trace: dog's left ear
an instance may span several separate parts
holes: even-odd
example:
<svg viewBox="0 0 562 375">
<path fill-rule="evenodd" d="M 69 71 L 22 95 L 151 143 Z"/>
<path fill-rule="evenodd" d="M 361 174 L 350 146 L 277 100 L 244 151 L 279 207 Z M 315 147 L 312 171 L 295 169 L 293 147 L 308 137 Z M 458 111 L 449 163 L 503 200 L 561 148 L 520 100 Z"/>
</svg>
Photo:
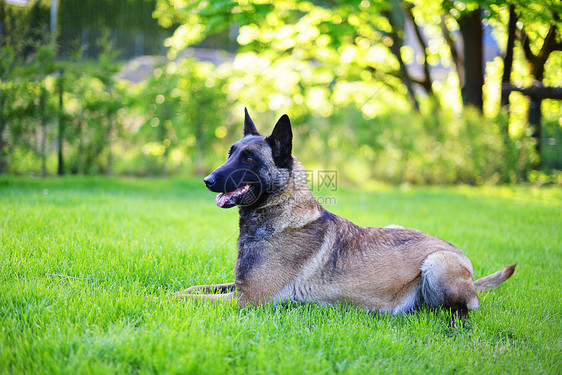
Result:
<svg viewBox="0 0 562 375">
<path fill-rule="evenodd" d="M 247 110 L 247 108 L 244 108 L 245 113 L 244 126 L 244 136 L 251 135 L 259 135 L 259 134 Z"/>
<path fill-rule="evenodd" d="M 273 158 L 276 165 L 281 168 L 288 168 L 292 167 L 292 131 L 289 117 L 285 114 L 279 119 L 274 128 L 272 134 L 265 139 L 272 148 Z"/>
</svg>

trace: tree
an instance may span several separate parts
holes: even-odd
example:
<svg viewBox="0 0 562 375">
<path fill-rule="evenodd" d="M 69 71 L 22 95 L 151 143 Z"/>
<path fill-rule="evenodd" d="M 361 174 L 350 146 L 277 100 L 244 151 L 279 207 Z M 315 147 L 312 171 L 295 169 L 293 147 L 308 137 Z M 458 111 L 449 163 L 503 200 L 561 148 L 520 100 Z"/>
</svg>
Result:
<svg viewBox="0 0 562 375">
<path fill-rule="evenodd" d="M 7 130 L 14 126 L 14 118 L 20 121 L 31 115 L 33 110 L 38 109 L 40 114 L 37 119 L 40 124 L 44 141 L 41 142 L 40 153 L 45 154 L 47 129 L 47 115 L 44 110 L 47 106 L 47 93 L 44 83 L 45 77 L 52 72 L 53 67 L 54 47 L 47 45 L 47 30 L 48 8 L 39 0 L 33 1 L 26 7 L 16 7 L 7 5 L 4 0 L 0 0 L 0 122 L 0 174 L 7 170 L 7 156 L 5 135 Z M 22 76 L 28 78 L 33 77 L 41 88 L 37 97 L 33 97 L 24 91 L 19 93 L 23 97 L 18 97 L 17 93 L 21 87 L 30 84 L 27 80 L 20 80 Z M 46 175 L 46 159 L 42 156 L 42 173 Z M 25 106 L 26 110 L 19 117 L 12 116 Z M 18 133 L 21 129 L 12 129 L 14 133 Z M 30 102 L 37 101 L 37 106 Z"/>
<path fill-rule="evenodd" d="M 64 175 L 64 165 L 63 148 L 65 136 L 64 111 L 63 99 L 64 93 L 64 76 L 63 78 L 64 70 L 60 68 L 59 73 L 59 77 L 57 80 L 57 92 L 59 97 L 58 110 L 58 136 L 57 140 L 58 146 L 58 160 L 57 175 L 61 176 Z"/>
<path fill-rule="evenodd" d="M 398 8 L 396 2 L 394 2 L 394 6 L 392 10 L 385 10 L 381 12 L 387 19 L 391 27 L 389 34 L 392 39 L 392 43 L 389 48 L 392 53 L 396 58 L 400 67 L 400 71 L 399 73 L 402 80 L 407 89 L 411 103 L 414 109 L 419 112 L 420 109 L 419 104 L 415 96 L 415 91 L 413 85 L 413 81 L 408 72 L 407 67 L 402 57 L 401 48 L 404 44 L 403 38 L 400 36 L 404 33 L 400 31 L 404 30 L 404 18 L 402 13 Z"/>
<path fill-rule="evenodd" d="M 354 1 L 341 1 L 320 3 L 289 1 L 264 2 L 243 5 L 228 1 L 210 3 L 184 0 L 181 7 L 160 0 L 155 14 L 164 26 L 169 26 L 175 22 L 180 24 L 170 42 L 172 56 L 188 45 L 195 44 L 235 23 L 240 26 L 238 37 L 241 53 L 251 50 L 271 60 L 290 58 L 311 64 L 308 68 L 320 75 L 323 68 L 335 73 L 327 84 L 332 86 L 342 82 L 380 82 L 401 96 L 405 88 L 414 109 L 419 110 L 419 104 L 416 98 L 414 85 L 418 85 L 431 98 L 436 96 L 433 84 L 431 65 L 437 65 L 447 45 L 457 67 L 465 104 L 471 104 L 482 110 L 482 87 L 483 83 L 482 52 L 481 11 L 476 2 L 440 2 L 432 0 L 413 0 L 363 1 L 359 5 Z M 421 46 L 422 78 L 413 78 L 407 65 L 418 57 L 407 56 L 404 40 L 405 26 L 407 22 L 412 25 L 416 41 Z M 444 16 L 452 12 L 465 42 L 463 61 L 457 52 Z M 438 25 L 444 31 L 440 38 L 424 36 L 424 26 L 439 19 Z M 300 82 L 308 83 L 306 78 Z"/>
<path fill-rule="evenodd" d="M 525 56 L 529 64 L 529 71 L 535 80 L 534 86 L 544 87 L 543 80 L 544 79 L 545 65 L 551 53 L 556 50 L 562 50 L 562 43 L 560 40 L 560 34 L 558 25 L 555 22 L 560 20 L 557 13 L 553 13 L 554 19 L 550 26 L 546 35 L 543 40 L 540 49 L 536 54 L 532 51 L 529 37 L 524 28 L 519 28 L 520 39 Z M 530 95 L 529 122 L 533 129 L 533 136 L 536 140 L 536 150 L 539 157 L 539 162 L 535 166 L 540 169 L 540 163 L 542 131 L 541 119 L 542 113 L 541 109 L 542 97 L 535 95 Z"/>
<path fill-rule="evenodd" d="M 145 153 L 159 159 L 160 166 L 159 170 L 162 175 L 167 175 L 170 169 L 169 160 L 170 154 L 179 147 L 192 160 L 197 174 L 202 176 L 204 172 L 205 151 L 211 147 L 215 141 L 226 135 L 226 130 L 222 124 L 225 113 L 226 101 L 226 96 L 222 89 L 224 85 L 224 79 L 216 75 L 214 66 L 209 63 L 200 63 L 190 59 L 185 59 L 178 61 L 160 62 L 151 77 L 138 88 L 139 97 L 136 103 L 143 118 L 143 124 L 138 135 L 143 140 Z"/>
<path fill-rule="evenodd" d="M 112 174 L 113 155 L 112 148 L 112 144 L 117 135 L 118 130 L 118 123 L 116 123 L 116 115 L 121 105 L 121 93 L 115 80 L 114 76 L 119 70 L 120 65 L 116 60 L 119 52 L 114 48 L 114 42 L 107 31 L 106 31 L 99 40 L 101 51 L 96 68 L 92 75 L 103 83 L 105 92 L 102 97 L 103 102 L 97 104 L 102 106 L 105 111 L 103 115 L 106 128 L 104 132 L 103 143 L 99 145 L 101 149 L 107 148 L 107 156 L 105 168 L 105 172 L 108 176 Z"/>
<path fill-rule="evenodd" d="M 430 97 L 435 96 L 443 103 L 451 91 L 435 89 L 432 67 L 440 64 L 449 67 L 449 61 L 455 66 L 463 105 L 475 107 L 482 114 L 484 101 L 483 88 L 485 77 L 483 62 L 482 26 L 484 21 L 496 25 L 497 30 L 508 34 L 509 44 L 505 58 L 505 78 L 509 78 L 513 56 L 515 18 L 511 17 L 509 29 L 504 31 L 503 25 L 508 24 L 505 14 L 517 14 L 523 27 L 519 32 L 524 54 L 529 62 L 532 76 L 540 83 L 548 59 L 552 51 L 559 49 L 560 43 L 558 14 L 561 6 L 553 2 L 536 4 L 522 1 L 463 1 L 411 0 L 365 1 L 359 2 L 342 0 L 326 2 L 272 1 L 242 4 L 234 1 L 204 2 L 189 0 L 171 2 L 159 0 L 156 15 L 163 26 L 179 25 L 169 43 L 171 56 L 189 45 L 195 45 L 214 33 L 223 31 L 233 24 L 238 25 L 238 56 L 267 61 L 268 72 L 277 71 L 278 62 L 295 67 L 274 82 L 296 74 L 294 89 L 280 93 L 289 100 L 280 101 L 298 114 L 313 110 L 325 117 L 333 114 L 335 105 L 344 106 L 352 102 L 368 117 L 374 117 L 375 111 L 368 112 L 368 102 L 379 87 L 383 87 L 385 100 L 395 97 L 409 98 L 412 108 L 419 110 L 421 96 L 416 97 L 416 89 L 420 88 Z M 415 56 L 404 42 L 405 22 L 412 24 L 416 42 L 421 46 L 420 56 Z M 535 129 L 534 137 L 540 138 L 540 98 L 531 99 L 530 119 Z M 276 103 L 269 79 L 257 79 L 256 85 L 267 83 L 267 89 L 253 96 L 270 103 Z M 422 78 L 413 78 L 409 64 L 416 60 L 422 65 Z M 236 73 L 246 77 L 248 82 L 265 73 L 250 69 Z M 252 104 L 252 97 L 242 92 L 240 99 Z M 462 39 L 462 49 L 458 49 L 456 38 Z M 278 109 L 278 104 L 271 104 L 270 109 Z M 508 128 L 504 127 L 503 132 L 508 137 Z M 282 85 L 272 83 L 276 90 Z M 247 91 L 255 94 L 256 90 L 251 88 Z M 306 108 L 298 108 L 303 101 Z M 306 100 L 313 95 L 317 100 Z M 344 91 L 343 87 L 355 87 Z"/>
<path fill-rule="evenodd" d="M 463 47 L 464 55 L 463 60 L 464 84 L 461 89 L 461 93 L 464 105 L 471 105 L 482 111 L 483 106 L 482 87 L 484 83 L 483 62 L 482 33 L 481 12 L 481 8 L 477 8 L 461 16 L 458 20 L 460 30 L 463 40 Z"/>
<path fill-rule="evenodd" d="M 38 102 L 36 116 L 37 114 L 37 120 L 40 126 L 40 144 L 39 153 L 41 161 L 41 173 L 44 178 L 47 174 L 47 149 L 48 127 L 49 122 L 53 119 L 53 108 L 50 102 L 50 93 L 46 85 L 46 78 L 57 70 L 57 66 L 54 58 L 56 54 L 55 46 L 51 44 L 44 44 L 38 48 L 29 65 L 24 67 L 25 74 L 34 77 L 35 82 L 38 87 L 39 94 L 37 100 Z M 29 100 L 35 100 L 35 98 L 27 96 Z"/>
<path fill-rule="evenodd" d="M 14 88 L 13 73 L 16 62 L 15 55 L 10 47 L 1 47 L 0 50 L 0 174 L 5 173 L 7 167 L 6 158 L 6 152 L 5 148 L 6 142 L 4 138 L 5 131 L 8 126 L 9 110 L 8 106 L 12 101 L 14 97 Z"/>
<path fill-rule="evenodd" d="M 170 42 L 170 58 L 188 45 L 199 43 L 208 36 L 222 31 L 234 24 L 239 25 L 238 39 L 239 53 L 269 61 L 268 68 L 270 72 L 281 68 L 277 64 L 296 67 L 288 73 L 291 77 L 299 75 L 298 86 L 279 94 L 290 98 L 292 111 L 303 114 L 301 103 L 311 96 L 317 97 L 307 107 L 319 112 L 326 117 L 333 113 L 332 102 L 339 102 L 332 97 L 343 97 L 341 92 L 348 89 L 347 81 L 362 87 L 362 92 L 352 99 L 360 106 L 366 102 L 370 96 L 379 91 L 389 94 L 396 100 L 403 100 L 405 91 L 409 92 L 413 107 L 417 106 L 412 86 L 400 53 L 400 39 L 403 32 L 398 24 L 393 26 L 394 17 L 389 17 L 391 3 L 363 1 L 358 7 L 356 1 L 342 1 L 326 3 L 319 3 L 292 1 L 271 1 L 242 5 L 230 1 L 206 3 L 194 1 L 184 1 L 179 8 L 165 1 L 159 1 L 155 14 L 163 25 L 180 24 Z M 287 102 L 273 95 L 260 98 L 272 103 Z M 248 75 L 255 74 L 255 70 L 249 70 Z"/>
</svg>

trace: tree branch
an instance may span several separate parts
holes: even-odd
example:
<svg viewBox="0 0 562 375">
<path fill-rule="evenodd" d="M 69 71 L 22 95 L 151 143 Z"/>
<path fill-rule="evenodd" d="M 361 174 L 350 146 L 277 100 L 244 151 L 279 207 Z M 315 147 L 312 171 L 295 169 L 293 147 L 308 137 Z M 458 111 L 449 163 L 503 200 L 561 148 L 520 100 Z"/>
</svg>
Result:
<svg viewBox="0 0 562 375">
<path fill-rule="evenodd" d="M 453 40 L 452 39 L 448 28 L 446 24 L 445 15 L 442 15 L 440 25 L 443 36 L 448 46 L 459 77 L 460 86 L 462 87 L 464 78 L 463 62 L 463 58 L 459 54 Z"/>
<path fill-rule="evenodd" d="M 556 37 L 558 30 L 557 26 L 555 24 L 551 24 L 548 33 L 544 39 L 543 44 L 538 54 L 536 55 L 531 51 L 529 38 L 523 28 L 518 28 L 519 36 L 526 58 L 531 65 L 531 73 L 537 81 L 542 81 L 544 74 L 544 66 L 551 52 L 555 51 L 561 43 L 557 42 Z"/>
<path fill-rule="evenodd" d="M 553 51 L 557 43 L 556 40 L 557 26 L 554 24 L 552 24 L 549 29 L 547 35 L 544 40 L 543 45 L 537 56 L 538 59 L 544 64 L 548 58 L 549 54 Z"/>
<path fill-rule="evenodd" d="M 502 85 L 502 92 L 511 93 L 509 92 L 515 91 L 520 92 L 524 95 L 532 97 L 539 99 L 562 99 L 562 87 L 548 87 L 537 85 L 526 88 L 517 87 L 512 85 L 507 84 Z"/>
<path fill-rule="evenodd" d="M 403 3 L 404 12 L 409 19 L 412 23 L 416 36 L 424 54 L 424 61 L 423 66 L 425 78 L 421 84 L 429 95 L 434 97 L 434 93 L 432 88 L 432 84 L 428 61 L 427 60 L 428 53 L 427 52 L 427 46 L 424 39 L 421 31 L 415 21 L 412 11 L 413 5 L 409 4 Z"/>
<path fill-rule="evenodd" d="M 527 34 L 523 29 L 518 26 L 517 28 L 518 34 L 526 59 L 532 64 L 536 61 L 536 56 L 535 56 L 530 48 L 530 44 L 528 35 Z"/>
<path fill-rule="evenodd" d="M 420 110 L 419 104 L 415 96 L 415 93 L 413 89 L 411 79 L 401 55 L 400 48 L 404 42 L 402 40 L 396 31 L 391 12 L 387 10 L 381 12 L 383 16 L 387 19 L 392 28 L 390 35 L 393 42 L 389 48 L 398 61 L 399 62 L 401 78 L 407 89 L 413 106 L 418 113 Z"/>
<path fill-rule="evenodd" d="M 416 79 L 412 77 L 411 80 L 413 83 L 423 86 L 425 83 L 425 81 Z"/>
</svg>

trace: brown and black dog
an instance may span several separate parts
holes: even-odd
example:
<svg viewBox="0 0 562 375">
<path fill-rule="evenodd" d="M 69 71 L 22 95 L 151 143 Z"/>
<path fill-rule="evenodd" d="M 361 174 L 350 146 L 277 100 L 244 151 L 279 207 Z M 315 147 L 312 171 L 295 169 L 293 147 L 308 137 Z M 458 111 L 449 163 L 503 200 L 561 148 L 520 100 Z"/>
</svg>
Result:
<svg viewBox="0 0 562 375">
<path fill-rule="evenodd" d="M 195 286 L 179 294 L 180 298 L 236 299 L 240 305 L 290 301 L 315 302 L 321 304 L 351 303 L 367 310 L 395 314 L 410 311 L 425 304 L 431 307 L 444 307 L 464 313 L 479 307 L 476 291 L 496 288 L 513 274 L 516 264 L 510 265 L 488 276 L 474 281 L 472 264 L 464 252 L 447 242 L 417 230 L 393 226 L 383 228 L 361 227 L 324 209 L 313 196 L 307 185 L 305 169 L 292 154 L 292 131 L 288 115 L 281 116 L 270 136 L 261 137 L 246 110 L 244 128 L 244 137 L 230 148 L 228 160 L 204 179 L 208 189 L 218 193 L 216 204 L 223 208 L 239 206 L 239 224 L 238 255 L 235 265 L 235 283 Z M 197 290 L 216 294 L 196 294 Z"/>
</svg>

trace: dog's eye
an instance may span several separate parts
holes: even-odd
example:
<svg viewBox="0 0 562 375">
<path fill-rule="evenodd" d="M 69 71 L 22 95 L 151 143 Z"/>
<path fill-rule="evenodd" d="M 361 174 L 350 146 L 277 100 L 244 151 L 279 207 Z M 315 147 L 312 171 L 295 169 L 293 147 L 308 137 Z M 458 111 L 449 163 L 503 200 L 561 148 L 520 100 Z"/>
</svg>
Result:
<svg viewBox="0 0 562 375">
<path fill-rule="evenodd" d="M 246 160 L 246 162 L 252 162 L 253 160 L 253 158 L 251 157 L 247 157 Z"/>
</svg>

